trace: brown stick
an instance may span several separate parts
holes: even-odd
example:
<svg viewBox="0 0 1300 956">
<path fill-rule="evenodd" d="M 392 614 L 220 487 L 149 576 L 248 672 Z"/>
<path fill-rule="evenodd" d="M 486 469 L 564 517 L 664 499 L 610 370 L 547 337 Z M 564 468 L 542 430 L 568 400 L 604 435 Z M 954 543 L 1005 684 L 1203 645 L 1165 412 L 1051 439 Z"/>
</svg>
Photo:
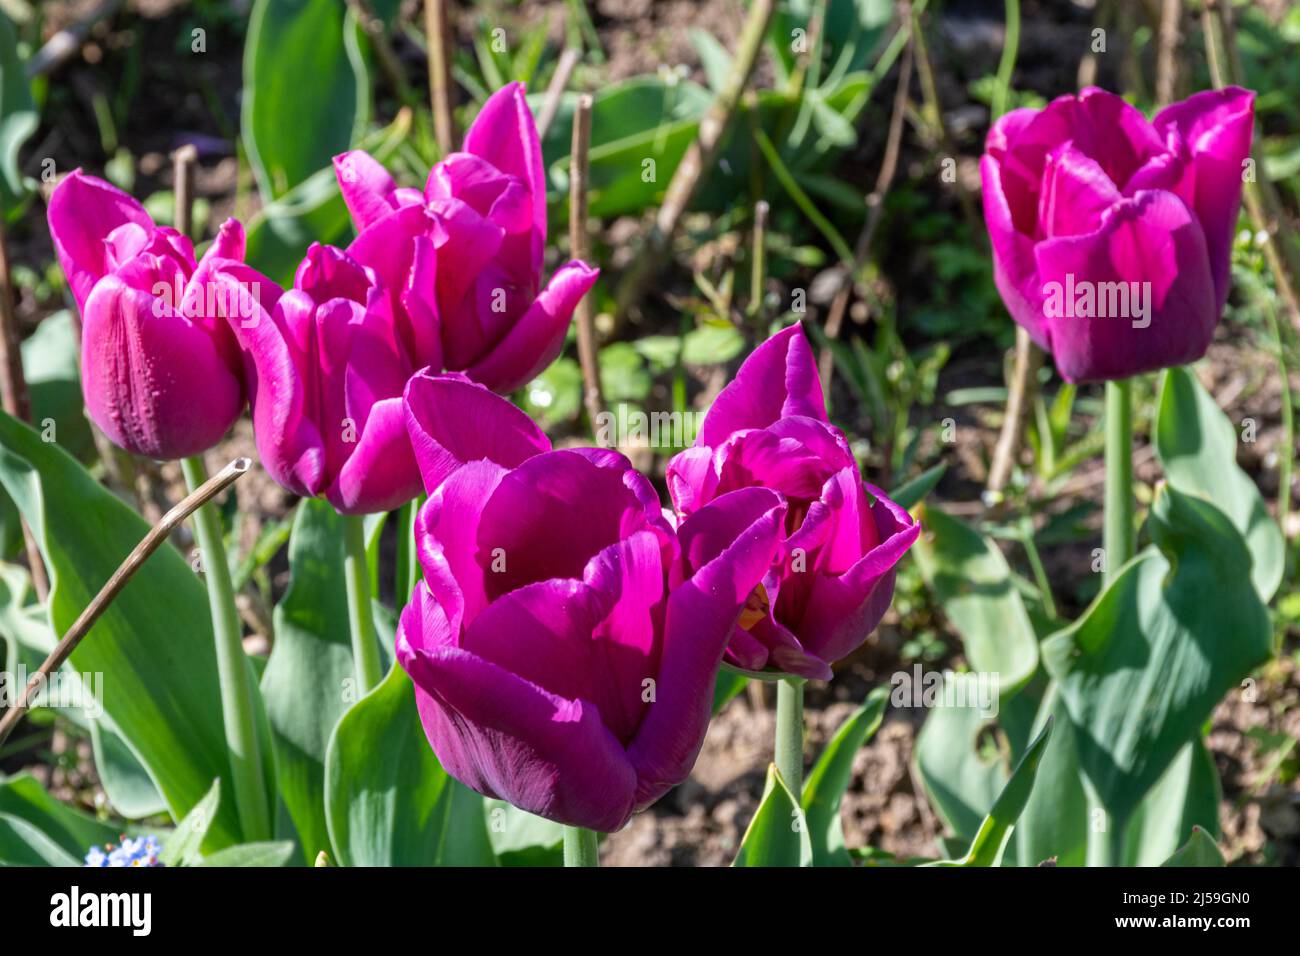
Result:
<svg viewBox="0 0 1300 956">
<path fill-rule="evenodd" d="M 539 139 L 544 140 L 549 129 L 553 122 L 558 110 L 562 96 L 567 87 L 572 74 L 580 58 L 580 50 L 569 46 L 563 52 L 548 86 L 542 108 L 537 122 Z"/>
<path fill-rule="evenodd" d="M 578 98 L 574 115 L 570 167 L 570 243 L 572 258 L 587 262 L 590 258 L 590 239 L 588 231 L 588 177 L 592 98 L 588 93 Z M 578 350 L 583 382 L 583 398 L 591 429 L 595 435 L 604 405 L 600 379 L 591 294 L 589 290 L 579 301 L 575 310 Z"/>
<path fill-rule="evenodd" d="M 619 322 L 638 303 L 658 271 L 682 216 L 704 176 L 713 166 L 721 140 L 730 123 L 753 71 L 774 10 L 774 0 L 754 0 L 749 11 L 726 82 L 700 123 L 697 136 L 676 168 L 641 255 L 623 278 L 617 296 Z"/>
<path fill-rule="evenodd" d="M 193 195 L 194 183 L 194 167 L 199 157 L 195 145 L 187 144 L 174 151 L 172 155 L 173 164 L 174 224 L 177 231 L 191 239 Z"/>
<path fill-rule="evenodd" d="M 850 273 L 841 267 L 839 275 L 840 286 L 830 308 L 824 330 L 827 339 L 833 341 L 839 336 L 856 279 L 866 262 L 874 236 L 883 217 L 884 203 L 896 173 L 913 69 L 915 31 L 909 33 L 899 68 L 899 77 L 882 162 L 873 191 L 866 197 L 867 219 L 855 245 L 853 269 Z M 822 347 L 819 359 L 819 369 L 825 397 L 829 401 L 834 367 L 832 350 L 828 344 Z M 908 11 L 904 11 L 904 24 L 910 24 Z"/>
<path fill-rule="evenodd" d="M 444 155 L 453 151 L 456 138 L 455 124 L 452 109 L 452 89 L 450 69 L 450 49 L 448 38 L 447 0 L 425 0 L 424 6 L 428 53 L 430 94 L 437 142 Z"/>
<path fill-rule="evenodd" d="M 135 547 L 83 611 L 29 681 L 18 701 L 0 719 L 0 746 L 4 743 L 16 724 L 31 706 L 31 701 L 52 673 L 64 664 L 97 620 L 122 590 L 136 572 L 167 538 L 171 531 L 201 506 L 217 495 L 247 471 L 251 463 L 248 458 L 237 458 L 165 514 Z"/>
<path fill-rule="evenodd" d="M 1015 359 L 1009 389 L 1006 415 L 994 452 L 987 483 L 988 491 L 999 497 L 1009 481 L 1020 446 L 1029 409 L 1033 403 L 1037 388 L 1037 373 L 1042 364 L 1043 355 L 1023 327 L 1017 326 Z"/>
<path fill-rule="evenodd" d="M 1176 50 L 1180 38 L 1181 0 L 1163 0 L 1162 4 L 1158 35 L 1156 90 L 1156 104 L 1159 109 L 1173 102 L 1177 83 L 1177 69 Z"/>
<path fill-rule="evenodd" d="M 760 324 L 763 316 L 764 285 L 766 268 L 766 236 L 767 222 L 770 210 L 769 203 L 763 199 L 755 203 L 752 236 L 750 301 L 748 305 L 748 315 L 752 323 Z"/>
<path fill-rule="evenodd" d="M 4 224 L 0 217 L 0 397 L 5 412 L 15 418 L 27 422 L 31 421 L 30 399 L 22 363 L 21 338 L 18 332 Z M 40 603 L 44 603 L 48 598 L 49 586 L 48 577 L 39 546 L 25 519 L 20 522 L 33 585 Z"/>
</svg>

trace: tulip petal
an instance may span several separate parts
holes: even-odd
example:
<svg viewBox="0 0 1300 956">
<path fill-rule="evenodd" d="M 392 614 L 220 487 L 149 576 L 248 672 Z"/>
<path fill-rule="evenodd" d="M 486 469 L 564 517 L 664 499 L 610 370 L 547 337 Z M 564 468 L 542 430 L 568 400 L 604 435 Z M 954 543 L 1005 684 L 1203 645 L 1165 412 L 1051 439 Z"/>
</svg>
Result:
<svg viewBox="0 0 1300 956">
<path fill-rule="evenodd" d="M 724 388 L 708 411 L 696 441 L 697 445 L 719 446 L 736 430 L 768 427 L 781 417 L 793 415 L 804 416 L 827 421 L 822 388 L 814 356 L 801 327 L 796 324 L 767 340 L 745 360 L 733 381 Z"/>
<path fill-rule="evenodd" d="M 478 530 L 484 506 L 489 501 L 507 470 L 491 461 L 470 462 L 452 474 L 430 494 L 428 501 L 417 515 L 416 528 L 417 555 L 427 579 L 431 581 L 445 569 L 459 586 L 461 612 L 466 623 L 472 622 L 486 605 L 486 576 L 488 572 L 479 561 Z"/>
<path fill-rule="evenodd" d="M 332 159 L 340 191 L 354 223 L 356 230 L 360 232 L 390 213 L 395 207 L 393 195 L 397 187 L 392 177 L 380 163 L 363 150 L 353 150 L 337 155 Z"/>
<path fill-rule="evenodd" d="M 51 238 L 58 258 L 79 309 L 84 313 L 85 304 L 96 281 L 109 271 L 104 240 L 118 227 L 130 222 L 150 231 L 155 227 L 152 219 L 137 200 L 103 180 L 76 169 L 62 180 L 51 193 L 47 214 Z"/>
<path fill-rule="evenodd" d="M 501 171 L 516 177 L 525 184 L 531 193 L 533 228 L 533 272 L 539 271 L 542 262 L 541 253 L 547 234 L 546 197 L 546 178 L 540 142 L 535 122 L 526 100 L 524 83 L 509 83 L 489 98 L 467 132 L 464 141 L 464 151 L 484 158 Z"/>
<path fill-rule="evenodd" d="M 417 705 L 429 742 L 444 768 L 458 780 L 482 794 L 504 799 L 521 809 L 561 823 L 603 831 L 621 829 L 635 809 L 636 775 L 616 737 L 603 725 L 594 706 L 559 696 L 489 661 L 447 643 L 427 588 L 422 583 L 402 615 L 398 641 L 398 658 L 417 686 Z M 519 620 L 529 630 L 518 636 L 525 644 L 544 626 L 538 621 Z"/>
<path fill-rule="evenodd" d="M 243 386 L 232 372 L 210 334 L 150 294 L 131 288 L 111 274 L 97 282 L 84 307 L 82 345 L 82 379 L 87 411 L 96 424 L 119 446 L 149 458 L 170 459 L 195 455 L 215 445 L 231 427 L 243 407 Z"/>
<path fill-rule="evenodd" d="M 1075 235 L 1092 232 L 1099 228 L 1104 212 L 1122 198 L 1119 191 L 1097 162 L 1067 143 L 1052 152 L 1048 157 L 1043 170 L 1038 217 L 1040 236 L 1047 237 Z"/>
<path fill-rule="evenodd" d="M 369 514 L 392 510 L 415 498 L 420 492 L 419 476 L 406 431 L 401 399 L 396 397 L 376 402 L 371 408 L 358 442 L 325 495 L 341 514 Z"/>
<path fill-rule="evenodd" d="M 1060 292 L 1062 315 L 1049 318 L 1053 354 L 1059 371 L 1068 382 L 1111 380 L 1193 361 L 1204 355 L 1217 321 L 1216 298 L 1201 226 L 1182 200 L 1167 191 L 1147 191 L 1118 203 L 1095 234 L 1046 240 L 1036 247 L 1037 267 L 1046 291 L 1052 282 Z M 1115 311 L 1129 314 L 1090 318 L 1068 314 L 1071 283 L 1077 290 L 1092 292 L 1095 302 L 1115 300 Z M 1146 300 L 1147 314 L 1143 319 L 1134 303 L 1134 294 Z M 1112 297 L 1108 290 L 1126 291 L 1129 308 L 1125 310 L 1118 295 Z M 1126 290 L 1110 283 L 1130 283 Z"/>
<path fill-rule="evenodd" d="M 1162 134 L 1175 129 L 1191 153 L 1194 184 L 1191 205 L 1203 229 L 1216 291 L 1217 315 L 1225 304 L 1231 277 L 1231 250 L 1240 206 L 1244 177 L 1244 165 L 1250 154 L 1254 123 L 1254 93 L 1237 87 L 1200 92 L 1161 111 L 1152 122 Z"/>
<path fill-rule="evenodd" d="M 600 271 L 577 261 L 567 264 L 557 271 L 523 316 L 498 344 L 484 357 L 465 370 L 469 377 L 500 393 L 507 393 L 521 387 L 550 365 L 562 350 L 566 333 L 574 311 L 579 301 L 595 283 Z"/>
<path fill-rule="evenodd" d="M 426 369 L 412 376 L 405 389 L 406 425 L 426 491 L 430 494 L 449 475 L 466 462 L 486 459 L 512 469 L 531 456 L 551 450 L 550 441 L 529 416 L 504 399 L 458 375 L 435 375 Z"/>
<path fill-rule="evenodd" d="M 679 533 L 682 550 L 682 579 L 672 587 L 668 601 L 656 694 L 627 753 L 637 772 L 637 806 L 646 806 L 687 777 L 701 747 L 711 711 L 712 690 L 722 655 L 742 607 L 771 565 L 778 551 L 785 506 L 778 494 L 766 489 L 750 488 L 722 496 L 683 521 Z"/>
<path fill-rule="evenodd" d="M 1033 341 L 1043 349 L 1050 349 L 1049 331 L 1043 316 L 1043 294 L 1034 259 L 1034 242 L 1030 233 L 1023 229 L 1024 206 L 1029 200 L 1013 200 L 1012 178 L 1004 167 L 989 153 L 982 157 L 980 165 L 984 214 L 992 248 L 994 281 L 1005 304 L 1013 319 L 1028 332 Z M 1038 193 L 1035 180 L 1034 197 Z"/>
</svg>

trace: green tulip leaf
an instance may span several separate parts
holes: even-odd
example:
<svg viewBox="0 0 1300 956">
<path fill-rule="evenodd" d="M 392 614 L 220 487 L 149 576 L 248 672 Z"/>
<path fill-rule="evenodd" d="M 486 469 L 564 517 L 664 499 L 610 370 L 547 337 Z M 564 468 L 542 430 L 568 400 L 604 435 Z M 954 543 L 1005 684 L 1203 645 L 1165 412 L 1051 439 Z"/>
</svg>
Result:
<svg viewBox="0 0 1300 956">
<path fill-rule="evenodd" d="M 158 860 L 166 866 L 182 866 L 195 865 L 203 859 L 200 849 L 215 818 L 220 802 L 220 782 L 215 780 L 207 795 L 187 813 L 174 830 L 165 839 Z"/>
<path fill-rule="evenodd" d="M 1225 867 L 1226 863 L 1223 856 L 1213 838 L 1201 827 L 1197 826 L 1193 828 L 1188 841 L 1160 865 L 1164 867 Z"/>
<path fill-rule="evenodd" d="M 0 217 L 11 221 L 31 196 L 33 185 L 31 180 L 23 177 L 18 167 L 18 151 L 39 126 L 39 114 L 25 72 L 25 68 L 17 49 L 17 38 L 14 28 L 7 15 L 0 14 Z"/>
<path fill-rule="evenodd" d="M 930 468 L 889 492 L 889 498 L 904 509 L 910 509 L 919 504 L 923 501 L 943 477 L 947 466 L 941 463 Z"/>
<path fill-rule="evenodd" d="M 1006 560 L 994 542 L 957 519 L 930 505 L 919 512 L 923 530 L 913 549 L 920 573 L 942 606 L 951 626 L 960 634 L 971 670 L 997 676 L 1000 694 L 1005 697 L 1015 692 L 1028 681 L 1038 667 L 1038 641 L 1030 618 Z"/>
<path fill-rule="evenodd" d="M 769 765 L 763 798 L 743 837 L 733 867 L 805 867 L 813 865 L 812 846 L 804 813 L 774 765 Z"/>
<path fill-rule="evenodd" d="M 417 710 L 413 685 L 401 666 L 393 666 L 379 686 L 352 706 L 335 727 L 325 762 L 325 807 L 334 860 L 345 866 L 495 865 L 482 798 L 449 776 L 441 767 L 426 738 Z"/>
<path fill-rule="evenodd" d="M 1206 498 L 1224 513 L 1243 536 L 1251 558 L 1251 577 L 1265 604 L 1276 592 L 1282 580 L 1285 562 L 1285 547 L 1282 532 L 1270 516 L 1256 483 L 1235 463 L 1239 437 L 1235 428 L 1189 367 L 1167 369 L 1163 377 L 1156 423 L 1154 443 L 1168 481 L 1181 491 Z"/>
<path fill-rule="evenodd" d="M 288 840 L 274 842 L 257 842 L 242 844 L 226 848 L 203 858 L 193 865 L 203 867 L 283 867 L 289 865 L 296 852 L 296 845 Z"/>
<path fill-rule="evenodd" d="M 845 845 L 840 812 L 842 798 L 851 778 L 853 760 L 858 751 L 874 734 L 881 724 L 889 695 L 889 687 L 878 687 L 869 694 L 865 702 L 846 719 L 826 746 L 811 770 L 803 789 L 802 806 L 806 816 L 814 866 L 852 866 L 852 859 Z"/>
<path fill-rule="evenodd" d="M 83 861 L 70 853 L 39 828 L 24 818 L 0 812 L 0 864 L 15 866 L 36 866 L 79 867 Z"/>
<path fill-rule="evenodd" d="M 51 857 L 50 843 L 72 858 L 72 865 L 78 865 L 90 847 L 116 841 L 121 833 L 119 828 L 74 809 L 59 801 L 45 791 L 36 779 L 27 774 L 22 774 L 0 782 L 0 816 L 25 822 L 28 828 L 12 825 L 6 831 L 15 838 L 28 838 L 34 829 L 44 838 L 24 853 L 5 843 L 4 827 L 0 825 L 0 861 L 11 863 L 21 862 L 15 856 L 34 854 L 44 859 Z"/>
<path fill-rule="evenodd" d="M 105 611 L 71 656 L 69 665 L 81 675 L 103 674 L 103 709 L 147 769 L 174 819 L 179 819 L 205 795 L 214 779 L 229 780 L 216 662 L 206 590 L 185 559 L 174 548 L 164 545 L 145 563 Z M 150 527 L 138 515 L 98 483 L 65 451 L 7 415 L 0 414 L 0 481 L 32 529 L 51 574 L 50 619 L 55 633 L 64 633 Z M 231 800 L 225 801 L 210 833 L 216 848 L 236 841 L 240 832 Z"/>
<path fill-rule="evenodd" d="M 1244 540 L 1225 514 L 1205 499 L 1181 493 L 1171 484 L 1160 494 L 1152 507 L 1147 529 L 1154 544 L 1128 563 L 1076 623 L 1043 642 L 1044 662 L 1059 686 L 1074 727 L 1080 765 L 1112 819 L 1127 820 L 1188 740 L 1194 737 L 1223 695 L 1269 656 L 1272 631 L 1268 613 L 1245 571 L 1251 559 Z"/>
<path fill-rule="evenodd" d="M 317 171 L 329 167 L 333 156 L 349 149 L 369 121 L 370 105 L 369 78 L 362 50 L 362 31 L 347 5 L 336 0 L 257 0 L 250 17 L 243 62 L 242 136 L 264 201 L 280 198 Z"/>
</svg>

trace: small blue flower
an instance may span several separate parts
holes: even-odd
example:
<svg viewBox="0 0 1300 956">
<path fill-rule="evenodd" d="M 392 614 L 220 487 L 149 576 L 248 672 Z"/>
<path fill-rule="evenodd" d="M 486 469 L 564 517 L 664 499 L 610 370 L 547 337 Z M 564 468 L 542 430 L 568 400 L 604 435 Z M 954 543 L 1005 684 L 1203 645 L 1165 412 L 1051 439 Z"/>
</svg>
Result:
<svg viewBox="0 0 1300 956">
<path fill-rule="evenodd" d="M 102 848 L 97 846 L 91 847 L 85 857 L 85 867 L 154 867 L 163 865 L 158 858 L 161 848 L 155 836 L 129 837 L 123 834 L 120 845 L 107 844 Z"/>
</svg>

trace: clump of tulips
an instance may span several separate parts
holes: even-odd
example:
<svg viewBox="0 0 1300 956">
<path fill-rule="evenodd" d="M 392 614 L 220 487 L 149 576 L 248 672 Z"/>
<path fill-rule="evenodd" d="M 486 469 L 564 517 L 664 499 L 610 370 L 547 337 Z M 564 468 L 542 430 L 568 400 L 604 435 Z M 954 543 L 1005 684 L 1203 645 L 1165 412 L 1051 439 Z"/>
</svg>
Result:
<svg viewBox="0 0 1300 956">
<path fill-rule="evenodd" d="M 243 227 L 229 220 L 198 261 L 188 238 L 155 223 L 132 197 L 78 170 L 61 181 L 49 202 L 50 231 L 81 315 L 87 413 L 116 445 L 147 458 L 183 459 L 191 487 L 204 481 L 202 459 L 249 406 L 262 467 L 294 495 L 325 499 L 343 518 L 353 662 L 362 694 L 379 687 L 387 655 L 409 676 L 422 729 L 441 768 L 468 788 L 564 826 L 568 861 L 594 863 L 597 832 L 613 832 L 688 776 L 704 742 L 720 670 L 779 684 L 774 770 L 767 790 L 810 817 L 826 804 L 823 773 L 804 784 L 802 697 L 806 681 L 823 681 L 872 634 L 891 604 L 899 562 L 925 533 L 924 524 L 863 477 L 845 436 L 828 418 L 814 353 L 801 326 L 789 326 L 759 345 L 713 402 L 692 445 L 671 458 L 665 476 L 670 507 L 622 454 L 607 448 L 558 448 L 506 395 L 530 381 L 560 354 L 574 308 L 598 279 L 590 264 L 570 261 L 542 283 L 548 220 L 540 143 L 521 85 L 494 93 L 456 151 L 434 165 L 422 190 L 399 186 L 378 161 L 358 150 L 335 158 L 335 174 L 358 235 L 347 248 L 312 244 L 286 290 L 245 263 Z M 1107 580 L 1136 568 L 1127 379 L 1204 355 L 1228 293 L 1230 250 L 1253 123 L 1252 94 L 1237 88 L 1196 95 L 1148 120 L 1118 97 L 1095 89 L 1001 117 L 989 133 L 982 172 L 995 279 L 1011 314 L 1052 357 L 1067 382 L 1107 382 Z M 234 791 L 244 838 L 269 840 L 275 813 L 219 528 L 209 506 L 200 518 Z M 406 546 L 419 562 L 390 648 L 381 648 L 372 613 L 363 517 L 417 503 Z M 1064 711 L 1049 699 L 1042 712 L 1082 727 L 1089 716 L 1073 694 L 1069 665 L 1047 663 Z M 1074 291 L 1133 289 L 1134 321 L 1106 315 Z M 842 862 L 843 850 L 826 844 L 798 856 Z M 1078 730 L 1083 775 L 1098 777 Z M 1151 519 L 1173 523 L 1179 496 Z M 1036 767 L 1044 736 L 1021 762 Z"/>
</svg>

